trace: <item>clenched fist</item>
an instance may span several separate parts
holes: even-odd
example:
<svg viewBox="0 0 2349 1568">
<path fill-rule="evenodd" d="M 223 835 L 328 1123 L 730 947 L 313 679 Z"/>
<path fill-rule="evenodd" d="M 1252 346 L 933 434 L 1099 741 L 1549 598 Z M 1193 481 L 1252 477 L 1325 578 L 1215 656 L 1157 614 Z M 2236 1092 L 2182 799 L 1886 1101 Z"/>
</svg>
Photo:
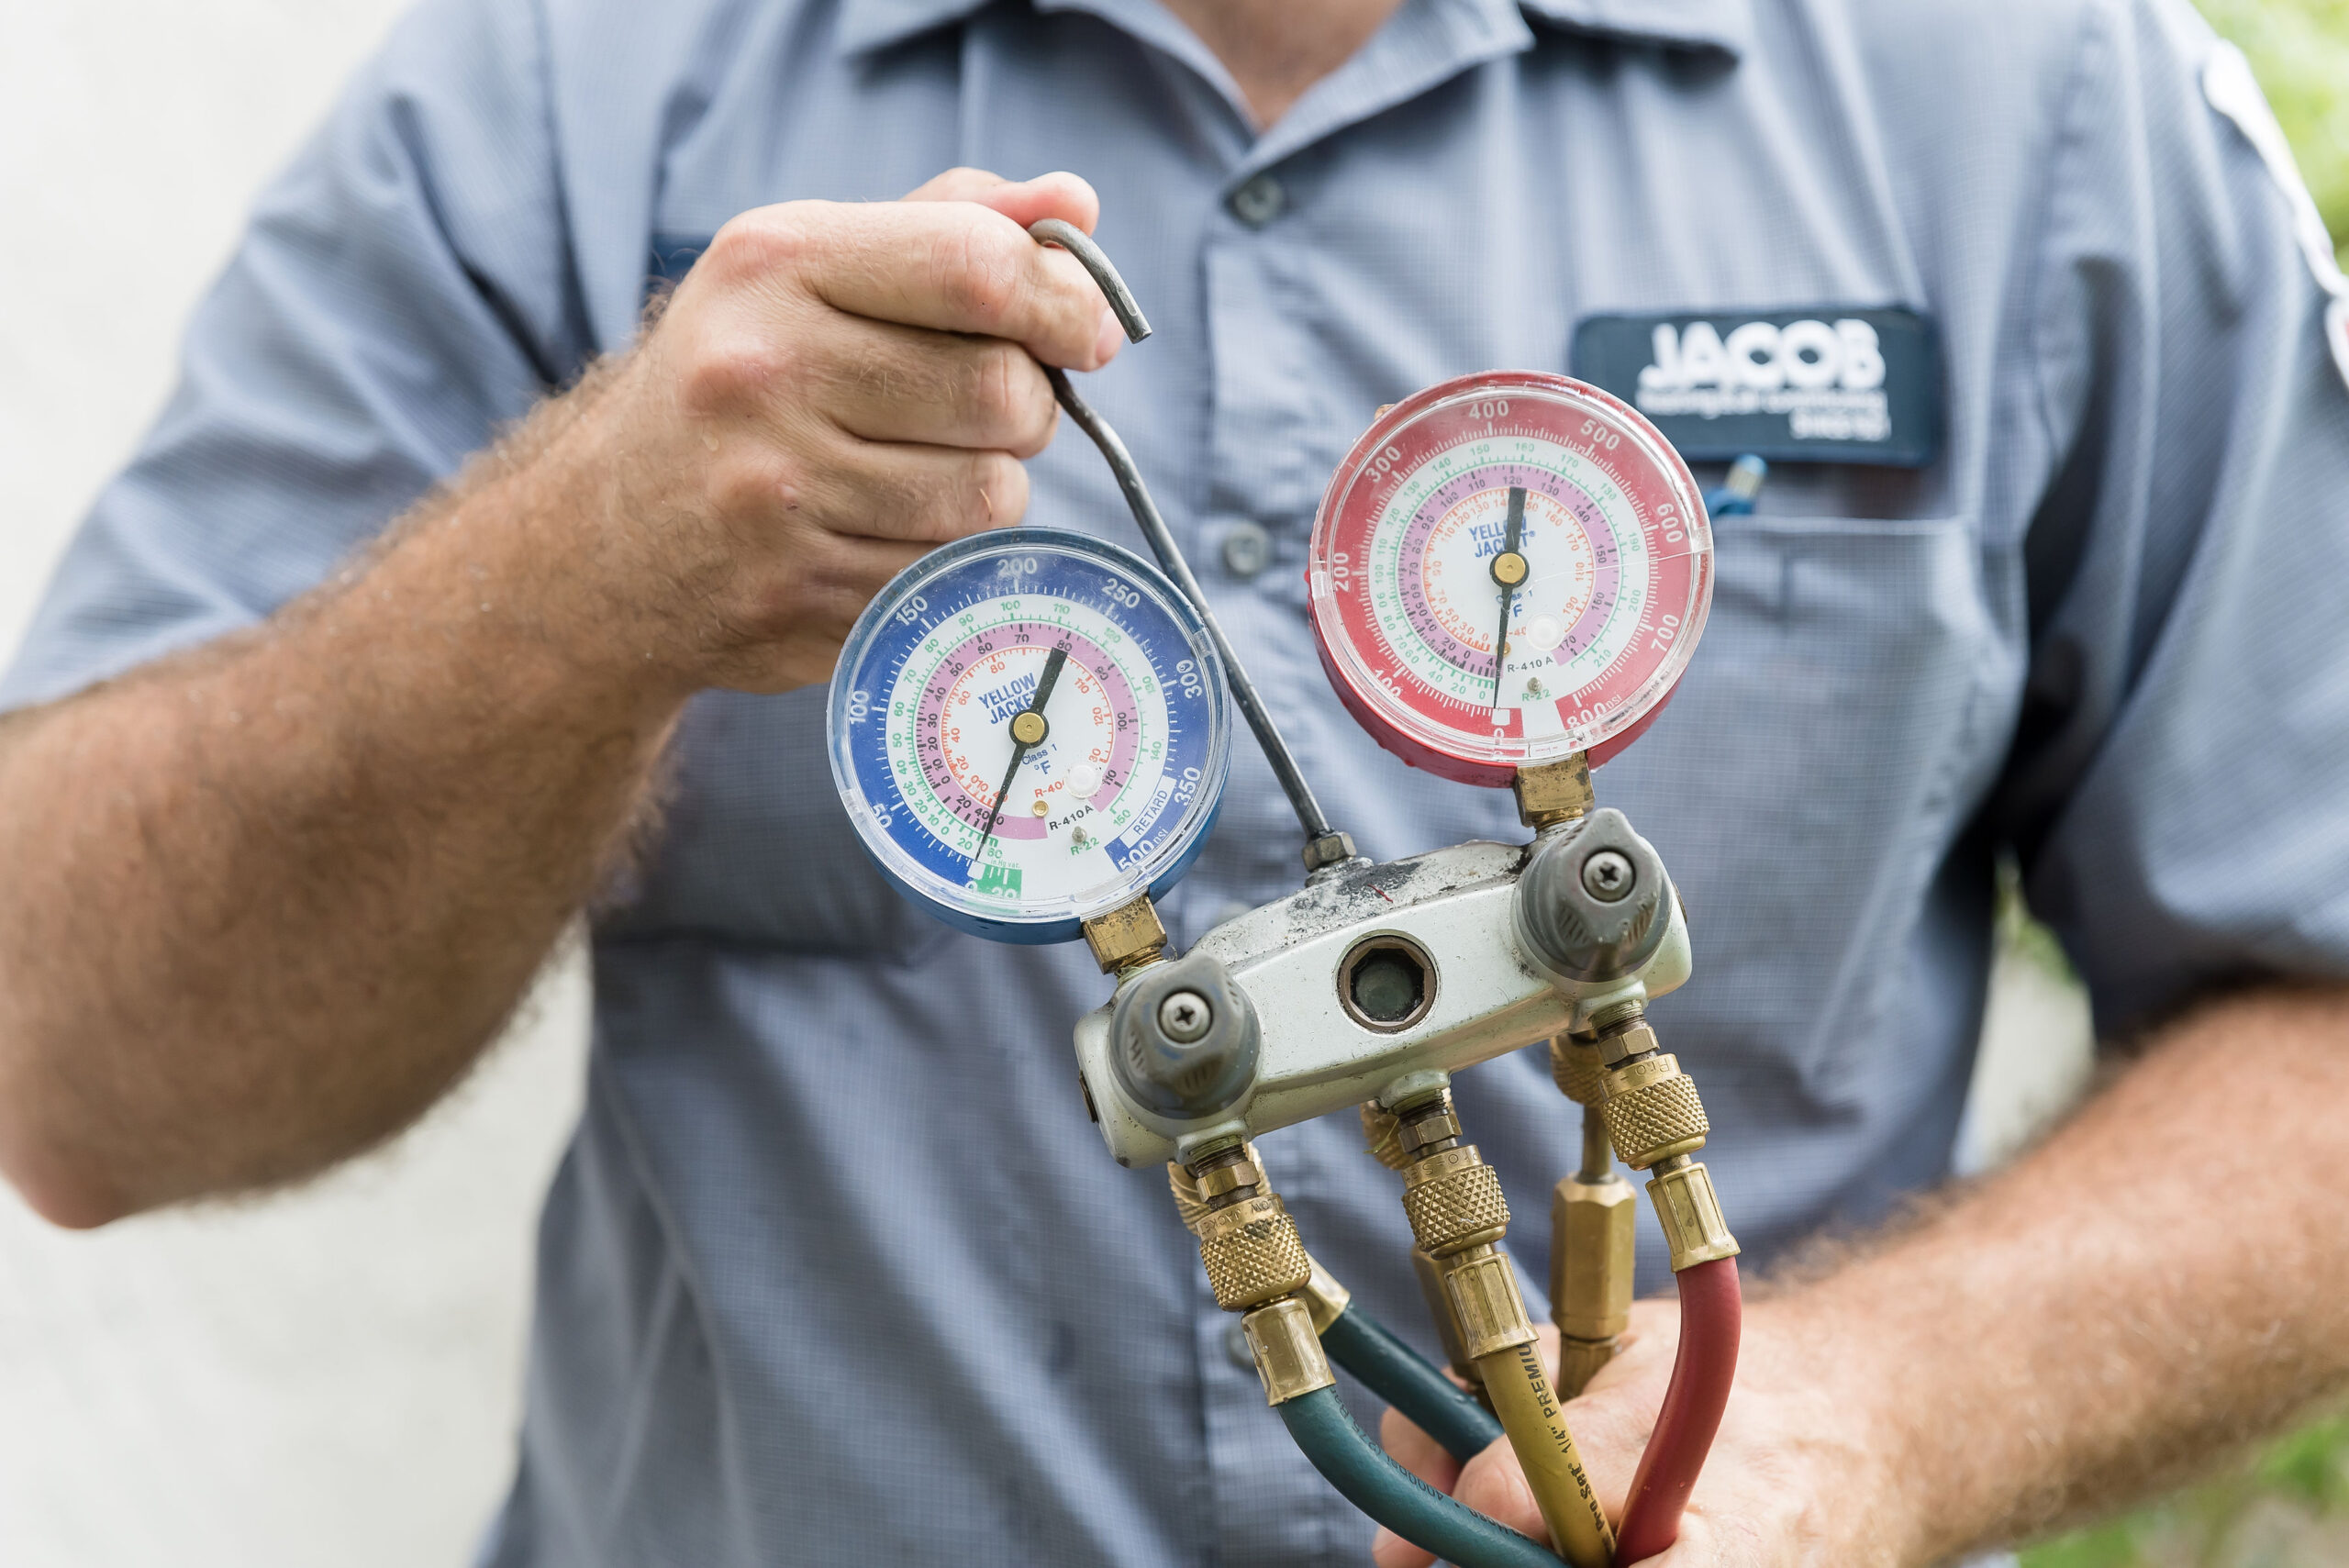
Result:
<svg viewBox="0 0 2349 1568">
<path fill-rule="evenodd" d="M 593 587 L 593 635 L 683 691 L 713 684 L 769 693 L 825 680 L 855 615 L 894 573 L 935 545 L 1021 519 L 1029 495 L 1022 462 L 1049 444 L 1058 412 L 1040 361 L 1080 372 L 1105 364 L 1123 339 L 1097 288 L 1073 256 L 1035 243 L 1026 227 L 1056 217 L 1089 231 L 1098 213 L 1095 193 L 1071 174 L 1018 183 L 957 169 L 892 204 L 788 203 L 746 212 L 721 229 L 639 346 L 581 389 L 578 415 L 551 434 L 532 463 L 561 475 L 562 503 L 581 534 L 577 565 Z"/>
</svg>

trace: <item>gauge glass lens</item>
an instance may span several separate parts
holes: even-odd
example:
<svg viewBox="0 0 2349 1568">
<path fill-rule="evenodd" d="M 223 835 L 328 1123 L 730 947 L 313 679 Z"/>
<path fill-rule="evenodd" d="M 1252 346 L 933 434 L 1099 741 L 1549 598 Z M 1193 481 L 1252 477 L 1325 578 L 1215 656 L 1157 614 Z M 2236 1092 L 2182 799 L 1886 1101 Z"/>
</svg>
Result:
<svg viewBox="0 0 2349 1568">
<path fill-rule="evenodd" d="M 1160 573 L 1129 552 L 1080 534 L 1029 528 L 979 536 L 928 555 L 890 584 L 860 617 L 838 664 L 831 691 L 830 736 L 834 777 L 857 831 L 888 875 L 952 924 L 1000 940 L 1051 941 L 1076 937 L 1084 920 L 1178 877 L 1210 826 L 1228 767 L 1229 721 L 1221 668 L 1198 617 Z"/>
<path fill-rule="evenodd" d="M 1588 751 L 1596 762 L 1628 742 L 1667 698 L 1700 634 L 1711 594 L 1711 540 L 1702 499 L 1684 462 L 1643 417 L 1602 391 L 1561 376 L 1499 372 L 1434 386 L 1383 414 L 1332 479 L 1313 531 L 1308 566 L 1313 621 L 1323 662 L 1341 697 L 1380 742 L 1419 765 L 1469 782 L 1505 785 L 1517 769 Z"/>
</svg>

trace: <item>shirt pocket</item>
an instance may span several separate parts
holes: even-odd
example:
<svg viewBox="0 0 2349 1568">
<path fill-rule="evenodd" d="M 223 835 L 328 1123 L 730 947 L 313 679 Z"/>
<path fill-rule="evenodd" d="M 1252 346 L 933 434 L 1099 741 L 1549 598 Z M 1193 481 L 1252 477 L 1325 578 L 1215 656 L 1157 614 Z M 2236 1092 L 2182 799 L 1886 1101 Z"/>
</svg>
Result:
<svg viewBox="0 0 2349 1568">
<path fill-rule="evenodd" d="M 599 936 L 639 939 L 689 935 L 753 944 L 796 953 L 918 959 L 952 934 L 898 891 L 870 859 L 836 791 L 826 745 L 827 687 L 812 686 L 777 696 L 706 691 L 690 704 L 672 749 L 669 783 L 651 853 L 622 897 L 598 922 Z"/>
<path fill-rule="evenodd" d="M 1996 771 L 2003 657 L 1986 596 L 1978 532 L 1966 516 L 1915 520 L 1758 515 L 1717 523 L 1715 598 L 1702 642 L 1662 723 L 1618 765 L 1639 799 L 1657 802 L 1655 832 L 1698 923 L 1699 969 L 1690 1000 L 1751 1048 L 1783 1053 L 1817 1089 L 1859 1042 L 1897 1043 L 1922 1020 L 1898 1017 L 1920 994 L 1911 959 L 1934 876 Z"/>
</svg>

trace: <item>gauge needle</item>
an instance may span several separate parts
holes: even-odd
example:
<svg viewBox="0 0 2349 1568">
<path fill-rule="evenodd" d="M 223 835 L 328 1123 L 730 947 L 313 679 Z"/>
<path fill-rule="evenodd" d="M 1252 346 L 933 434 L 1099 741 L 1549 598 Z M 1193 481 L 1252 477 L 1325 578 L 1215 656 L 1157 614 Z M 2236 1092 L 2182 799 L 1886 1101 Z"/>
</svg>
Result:
<svg viewBox="0 0 2349 1568">
<path fill-rule="evenodd" d="M 1014 750 L 980 841 L 969 863 L 974 870 L 998 826 L 1012 782 L 1030 750 L 1046 739 L 1050 729 L 1042 713 L 1068 656 L 1065 647 L 1051 651 L 1030 702 L 1008 721 Z"/>
<path fill-rule="evenodd" d="M 1492 578 L 1499 589 L 1499 621 L 1496 635 L 1492 707 L 1498 711 L 1507 647 L 1507 634 L 1515 590 L 1527 580 L 1530 567 L 1520 549 L 1527 493 L 1523 486 L 1512 486 L 1508 491 L 1506 535 L 1503 550 L 1495 557 L 1490 569 Z"/>
</svg>

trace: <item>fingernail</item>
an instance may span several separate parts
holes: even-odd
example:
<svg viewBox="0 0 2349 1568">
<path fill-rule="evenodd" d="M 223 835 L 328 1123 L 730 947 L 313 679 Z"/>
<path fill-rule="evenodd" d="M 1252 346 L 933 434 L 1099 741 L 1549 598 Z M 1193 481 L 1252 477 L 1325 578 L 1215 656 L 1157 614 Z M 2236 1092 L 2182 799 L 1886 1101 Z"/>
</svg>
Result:
<svg viewBox="0 0 2349 1568">
<path fill-rule="evenodd" d="M 1105 306 L 1102 313 L 1094 350 L 1094 361 L 1097 365 L 1107 363 L 1126 342 L 1124 330 L 1114 311 Z"/>
<path fill-rule="evenodd" d="M 1390 1559 L 1392 1552 L 1401 1544 L 1400 1538 L 1382 1525 L 1376 1531 L 1373 1545 L 1373 1558 L 1382 1564 Z"/>
</svg>

